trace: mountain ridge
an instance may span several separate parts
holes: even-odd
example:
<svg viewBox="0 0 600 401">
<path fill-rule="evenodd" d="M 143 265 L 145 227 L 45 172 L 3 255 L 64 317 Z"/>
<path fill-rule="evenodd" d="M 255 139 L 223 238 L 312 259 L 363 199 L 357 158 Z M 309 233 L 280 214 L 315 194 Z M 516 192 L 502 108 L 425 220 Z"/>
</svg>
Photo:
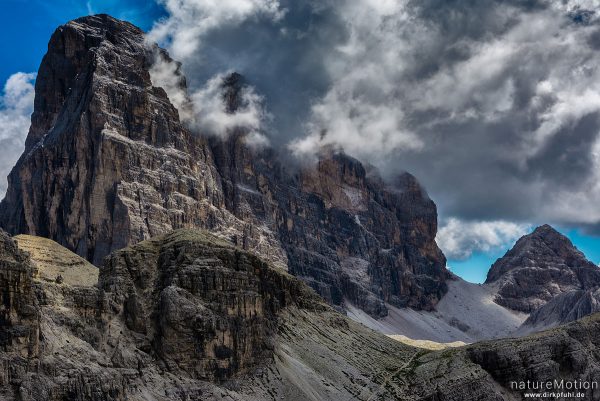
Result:
<svg viewBox="0 0 600 401">
<path fill-rule="evenodd" d="M 386 304 L 431 310 L 447 289 L 445 259 L 435 242 L 437 209 L 416 180 L 407 175 L 391 186 L 354 159 L 340 152 L 326 153 L 318 164 L 303 169 L 297 174 L 289 174 L 272 149 L 254 149 L 246 144 L 244 127 L 234 130 L 224 140 L 194 133 L 183 123 L 164 89 L 153 85 L 149 72 L 157 56 L 167 63 L 173 62 L 165 51 L 146 43 L 143 31 L 106 15 L 79 18 L 60 27 L 52 36 L 37 79 L 35 108 L 26 151 L 11 172 L 6 196 L 0 205 L 0 225 L 12 234 L 30 234 L 50 238 L 99 266 L 105 256 L 118 249 L 179 228 L 206 228 L 301 278 L 338 309 L 343 310 L 350 301 L 374 316 L 386 316 Z M 179 85 L 185 87 L 185 77 L 175 68 Z M 224 101 L 236 103 L 236 90 Z"/>
</svg>

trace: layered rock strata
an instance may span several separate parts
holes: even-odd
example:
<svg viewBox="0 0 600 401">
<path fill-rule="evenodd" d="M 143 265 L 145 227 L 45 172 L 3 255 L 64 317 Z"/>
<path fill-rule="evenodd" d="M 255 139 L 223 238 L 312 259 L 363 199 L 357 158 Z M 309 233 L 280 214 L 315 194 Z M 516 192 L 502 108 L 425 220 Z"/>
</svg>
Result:
<svg viewBox="0 0 600 401">
<path fill-rule="evenodd" d="M 173 62 L 163 50 L 146 44 L 142 30 L 103 14 L 78 19 L 58 28 L 51 39 L 37 77 L 35 107 L 25 151 L 10 175 L 7 195 L 0 205 L 0 225 L 12 234 L 29 234 L 50 238 L 97 265 L 111 252 L 178 228 L 205 228 L 303 279 L 330 303 L 341 309 L 350 301 L 374 316 L 386 316 L 385 302 L 397 306 L 431 310 L 446 290 L 445 258 L 435 243 L 437 208 L 413 177 L 407 174 L 387 184 L 373 171 L 340 152 L 325 152 L 319 163 L 296 172 L 287 171 L 274 150 L 251 147 L 243 126 L 224 139 L 210 139 L 185 127 L 165 90 L 153 84 L 149 70 L 158 57 L 164 64 Z M 223 100 L 229 112 L 234 113 L 239 105 L 239 94 L 244 85 L 239 75 L 233 75 L 225 81 Z M 181 90 L 185 90 L 185 79 L 176 67 L 174 73 Z"/>
<path fill-rule="evenodd" d="M 485 283 L 497 289 L 496 303 L 511 309 L 529 313 L 544 305 L 556 296 L 577 290 L 588 290 L 600 287 L 600 268 L 588 260 L 578 249 L 574 247 L 570 240 L 548 225 L 544 225 L 518 240 L 514 247 L 492 265 Z"/>
<path fill-rule="evenodd" d="M 394 399 L 444 401 L 521 399 L 526 391 L 513 387 L 512 382 L 600 381 L 600 360 L 597 353 L 600 325 L 598 314 L 530 337 L 490 341 L 464 347 L 435 351 L 407 346 L 357 324 L 332 309 L 299 280 L 208 233 L 180 230 L 113 253 L 102 267 L 98 286 L 58 283 L 35 277 L 35 268 L 25 253 L 3 232 L 0 256 L 3 271 L 19 272 L 3 276 L 0 289 L 3 299 L 12 296 L 12 302 L 3 306 L 12 318 L 1 321 L 0 330 L 3 346 L 0 352 L 0 398 L 29 401 L 88 400 L 96 401 L 209 399 L 214 400 L 390 400 Z M 583 389 L 585 399 L 600 400 L 598 389 Z M 54 253 L 70 256 L 54 246 Z M 84 269 L 78 264 L 71 269 Z"/>
</svg>

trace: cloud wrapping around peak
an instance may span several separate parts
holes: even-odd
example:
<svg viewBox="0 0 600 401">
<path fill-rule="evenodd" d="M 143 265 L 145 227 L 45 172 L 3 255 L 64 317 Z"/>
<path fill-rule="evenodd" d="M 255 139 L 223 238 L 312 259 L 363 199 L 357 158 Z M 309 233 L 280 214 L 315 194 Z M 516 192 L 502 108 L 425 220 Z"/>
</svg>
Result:
<svg viewBox="0 0 600 401">
<path fill-rule="evenodd" d="M 149 71 L 151 80 L 154 87 L 160 87 L 164 89 L 172 105 L 178 110 L 180 119 L 185 122 L 193 119 L 193 110 L 191 109 L 190 100 L 184 82 L 184 78 L 180 71 L 180 65 L 176 62 L 166 59 L 161 53 L 155 53 L 152 65 Z"/>
<path fill-rule="evenodd" d="M 3 175 L 0 178 L 0 199 L 3 198 L 7 188 L 7 182 L 6 177 L 24 149 L 25 142 L 30 124 L 30 117 L 33 110 L 35 73 L 27 73 L 19 72 L 10 76 L 7 80 L 4 86 L 2 95 L 0 97 L 0 171 Z"/>
<path fill-rule="evenodd" d="M 238 129 L 242 129 L 247 132 L 246 137 L 246 142 L 256 146 L 265 146 L 269 144 L 269 139 L 260 132 L 270 118 L 263 106 L 264 99 L 256 93 L 254 88 L 250 86 L 243 86 L 240 91 L 240 103 L 237 109 L 233 111 L 227 110 L 226 102 L 223 96 L 223 82 L 230 73 L 216 75 L 207 81 L 206 85 L 193 93 L 190 97 L 195 111 L 193 124 L 199 132 L 204 132 L 219 136 L 225 136 Z"/>
<path fill-rule="evenodd" d="M 248 85 L 243 85 L 240 90 L 238 107 L 234 110 L 228 110 L 226 101 L 224 97 L 225 89 L 224 85 L 225 79 L 233 72 L 219 73 L 208 80 L 205 85 L 192 92 L 188 93 L 177 63 L 166 59 L 159 54 L 157 54 L 150 70 L 150 75 L 154 86 L 163 88 L 172 103 L 178 110 L 181 121 L 198 133 L 224 138 L 239 130 L 244 130 L 246 143 L 252 146 L 259 147 L 269 146 L 269 139 L 263 133 L 265 126 L 271 118 L 264 106 L 264 98 L 258 95 L 253 87 Z"/>
<path fill-rule="evenodd" d="M 469 0 L 458 2 L 442 0 L 296 0 L 230 1 L 173 0 L 164 2 L 170 17 L 157 24 L 150 34 L 182 62 L 192 92 L 209 93 L 211 78 L 232 69 L 246 76 L 273 119 L 269 134 L 272 144 L 307 159 L 324 146 L 333 145 L 391 175 L 406 169 L 419 178 L 438 205 L 441 215 L 467 221 L 525 221 L 599 227 L 600 177 L 597 152 L 600 129 L 600 23 L 597 0 Z M 196 98 L 211 110 L 209 98 Z"/>
<path fill-rule="evenodd" d="M 474 253 L 496 251 L 511 247 L 520 237 L 526 234 L 530 231 L 530 227 L 523 224 L 517 224 L 505 221 L 478 221 L 472 222 L 462 221 L 455 218 L 450 218 L 439 229 L 436 239 L 438 245 L 449 259 L 460 260 L 468 259 Z"/>
</svg>

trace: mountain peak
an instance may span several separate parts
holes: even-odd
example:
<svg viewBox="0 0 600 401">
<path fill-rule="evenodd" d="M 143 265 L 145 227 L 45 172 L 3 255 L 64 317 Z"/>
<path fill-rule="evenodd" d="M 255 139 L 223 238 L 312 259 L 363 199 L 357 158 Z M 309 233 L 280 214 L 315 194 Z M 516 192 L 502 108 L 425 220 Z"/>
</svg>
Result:
<svg viewBox="0 0 600 401">
<path fill-rule="evenodd" d="M 544 304 L 554 296 L 571 290 L 591 288 L 600 284 L 600 269 L 586 258 L 583 253 L 576 248 L 568 238 L 547 224 L 536 228 L 533 232 L 520 238 L 511 250 L 493 264 L 488 274 L 486 283 L 498 283 L 499 290 L 496 301 L 502 305 L 517 310 L 528 312 Z"/>
<path fill-rule="evenodd" d="M 536 229 L 532 232 L 534 233 L 543 234 L 548 233 L 552 233 L 561 234 L 550 225 L 548 224 L 543 224 L 543 225 L 536 227 Z"/>
<path fill-rule="evenodd" d="M 530 235 L 533 236 L 541 237 L 549 239 L 555 239 L 563 241 L 568 241 L 570 244 L 570 240 L 550 225 L 545 223 L 544 225 L 538 226 Z"/>
<path fill-rule="evenodd" d="M 66 108 L 68 98 L 81 98 L 88 94 L 77 91 L 89 85 L 89 80 L 95 71 L 112 69 L 114 74 L 122 73 L 123 76 L 115 75 L 111 78 L 126 82 L 135 77 L 136 72 L 144 69 L 140 66 L 147 63 L 148 52 L 143 31 L 130 23 L 116 19 L 106 14 L 101 14 L 78 18 L 58 27 L 52 35 L 48 44 L 48 50 L 41 63 L 36 79 L 34 109 L 31 119 L 31 126 L 26 141 L 26 154 L 58 124 L 59 116 Z M 118 67 L 111 65 L 116 58 L 123 64 Z M 136 78 L 136 84 L 145 81 L 145 75 Z M 111 75 L 108 70 L 106 75 Z"/>
<path fill-rule="evenodd" d="M 181 227 L 208 229 L 309 283 L 325 299 L 340 309 L 350 302 L 376 317 L 387 314 L 385 304 L 431 310 L 446 291 L 445 259 L 434 241 L 437 215 L 435 204 L 417 191 L 393 191 L 372 178 L 359 161 L 338 153 L 321 163 L 304 181 L 286 171 L 275 151 L 256 152 L 241 138 L 244 132 L 219 142 L 191 132 L 179 119 L 179 113 L 164 90 L 155 86 L 150 74 L 156 54 L 167 55 L 155 45 L 148 45 L 142 31 L 127 23 L 102 14 L 74 20 L 58 28 L 51 40 L 36 81 L 36 98 L 27 148 L 10 175 L 6 197 L 0 205 L 0 225 L 12 234 L 29 234 L 49 238 L 97 265 L 111 252 Z M 231 111 L 244 103 L 245 80 L 239 73 L 232 73 L 219 84 Z"/>
<path fill-rule="evenodd" d="M 158 218 L 156 213 L 147 223 L 142 218 L 128 219 L 130 202 L 141 204 L 136 188 L 142 185 L 149 189 L 153 178 L 176 183 L 180 174 L 192 176 L 194 170 L 211 171 L 203 160 L 195 162 L 188 172 L 161 171 L 161 178 L 150 176 L 157 169 L 152 164 L 168 156 L 170 149 L 188 152 L 187 159 L 196 158 L 192 154 L 206 154 L 206 145 L 192 137 L 182 125 L 177 112 L 164 91 L 153 86 L 149 71 L 154 49 L 148 46 L 143 31 L 131 24 L 106 15 L 94 15 L 73 20 L 57 28 L 49 41 L 48 50 L 41 63 L 36 82 L 34 110 L 24 152 L 11 173 L 6 197 L 0 205 L 0 222 L 10 233 L 36 235 L 59 240 L 60 244 L 97 264 L 111 251 L 161 232 L 169 212 L 161 205 L 155 210 L 164 216 Z M 214 173 L 198 179 L 197 188 L 204 188 L 213 179 L 217 179 Z M 142 157 L 145 161 L 138 163 L 136 171 L 129 168 L 129 162 Z M 21 180 L 25 171 L 36 177 L 35 181 Z M 145 193 L 142 197 L 152 204 L 157 195 Z M 151 219 L 160 219 L 162 223 L 154 224 Z M 28 198 L 26 193 L 33 194 L 38 199 Z"/>
<path fill-rule="evenodd" d="M 523 236 L 516 243 L 502 258 L 495 262 L 488 274 L 486 282 L 492 282 L 496 280 L 501 276 L 517 266 L 513 264 L 504 263 L 508 260 L 514 261 L 519 260 L 519 267 L 526 266 L 535 266 L 546 267 L 549 265 L 545 263 L 540 264 L 541 260 L 545 258 L 552 258 L 564 260 L 564 266 L 587 266 L 591 264 L 585 257 L 572 243 L 568 238 L 549 225 L 545 224 L 536 228 L 532 233 Z"/>
<path fill-rule="evenodd" d="M 223 99 L 225 103 L 226 107 L 226 111 L 229 113 L 235 113 L 242 105 L 242 90 L 246 84 L 243 75 L 236 72 L 232 72 L 224 77 L 222 85 L 223 93 Z"/>
<path fill-rule="evenodd" d="M 113 27 L 128 27 L 140 32 L 144 32 L 141 29 L 130 23 L 126 21 L 115 18 L 107 14 L 101 13 L 99 14 L 84 16 L 75 19 L 68 22 L 67 25 L 77 24 L 81 24 L 86 25 L 93 27 L 97 27 L 105 29 Z"/>
<path fill-rule="evenodd" d="M 73 29 L 83 33 L 87 38 L 90 44 L 97 44 L 99 41 L 108 40 L 114 44 L 127 46 L 133 43 L 142 44 L 145 42 L 145 33 L 139 28 L 129 22 L 117 19 L 107 14 L 98 14 L 78 18 L 67 23 L 56 30 L 55 34 L 69 29 Z"/>
</svg>

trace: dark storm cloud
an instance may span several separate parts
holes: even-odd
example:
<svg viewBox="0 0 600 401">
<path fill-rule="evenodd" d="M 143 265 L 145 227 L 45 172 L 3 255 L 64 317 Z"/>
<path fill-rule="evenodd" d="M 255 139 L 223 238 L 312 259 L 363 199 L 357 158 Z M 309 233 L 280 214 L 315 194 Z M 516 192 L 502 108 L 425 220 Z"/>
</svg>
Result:
<svg viewBox="0 0 600 401">
<path fill-rule="evenodd" d="M 267 100 L 269 109 L 273 117 L 274 130 L 278 133 L 272 137 L 275 146 L 284 146 L 290 139 L 304 134 L 303 125 L 309 117 L 311 102 L 323 95 L 331 82 L 322 59 L 331 51 L 331 43 L 342 43 L 346 38 L 345 26 L 330 9 L 318 10 L 308 4 L 292 1 L 281 5 L 287 11 L 280 20 L 275 21 L 268 19 L 250 19 L 233 26 L 225 25 L 208 32 L 203 40 L 203 44 L 198 56 L 190 58 L 183 66 L 192 88 L 202 86 L 205 81 L 215 74 L 229 70 L 238 71 L 244 75 L 249 84 L 254 85 Z"/>
<path fill-rule="evenodd" d="M 502 0 L 405 0 L 323 1 L 229 0 L 218 6 L 197 0 L 169 0 L 171 18 L 154 30 L 151 36 L 166 43 L 175 57 L 182 59 L 192 90 L 200 90 L 212 76 L 231 69 L 242 73 L 262 97 L 272 117 L 269 127 L 272 145 L 290 150 L 304 160 L 324 145 L 337 144 L 351 154 L 376 165 L 388 175 L 408 169 L 424 183 L 445 219 L 455 218 L 448 232 L 457 233 L 459 221 L 465 230 L 490 233 L 496 226 L 499 231 L 483 237 L 507 238 L 522 232 L 525 223 L 543 222 L 592 226 L 600 221 L 600 147 L 598 141 L 600 102 L 600 28 L 597 14 L 598 0 L 566 1 Z M 478 241 L 464 240 L 467 246 Z"/>
</svg>

